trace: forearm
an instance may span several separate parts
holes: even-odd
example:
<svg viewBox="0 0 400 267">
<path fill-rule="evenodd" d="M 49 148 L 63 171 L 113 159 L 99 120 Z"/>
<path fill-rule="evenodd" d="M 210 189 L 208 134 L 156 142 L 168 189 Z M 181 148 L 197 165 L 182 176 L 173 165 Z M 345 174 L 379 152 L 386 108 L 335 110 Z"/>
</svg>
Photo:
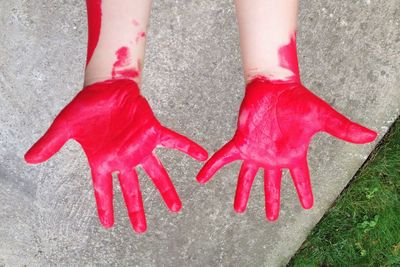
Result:
<svg viewBox="0 0 400 267">
<path fill-rule="evenodd" d="M 98 82 L 111 79 L 130 79 L 140 84 L 143 61 L 144 57 L 146 33 L 149 20 L 151 5 L 151 0 L 87 0 L 88 25 L 89 31 L 87 59 L 85 73 L 85 86 Z"/>
<path fill-rule="evenodd" d="M 235 0 L 237 20 L 239 25 L 240 43 L 244 73 L 247 83 L 258 76 L 262 76 L 277 82 L 300 82 L 295 40 L 298 0 Z"/>
</svg>

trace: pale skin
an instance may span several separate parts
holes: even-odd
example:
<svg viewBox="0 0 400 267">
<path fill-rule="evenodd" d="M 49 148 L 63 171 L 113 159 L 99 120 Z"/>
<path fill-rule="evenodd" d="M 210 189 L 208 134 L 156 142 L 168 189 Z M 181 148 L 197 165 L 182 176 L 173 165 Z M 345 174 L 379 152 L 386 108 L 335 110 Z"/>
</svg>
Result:
<svg viewBox="0 0 400 267">
<path fill-rule="evenodd" d="M 238 20 L 243 69 L 246 82 L 251 81 L 254 77 L 261 76 L 267 77 L 270 80 L 289 80 L 294 74 L 292 70 L 281 66 L 278 55 L 279 48 L 289 44 L 290 40 L 295 33 L 296 27 L 298 4 L 298 0 L 235 0 L 236 14 Z"/>
<path fill-rule="evenodd" d="M 90 60 L 86 65 L 84 84 L 86 86 L 98 82 L 115 78 L 120 79 L 129 79 L 134 80 L 140 87 L 142 69 L 145 50 L 146 36 L 150 14 L 152 0 L 102 0 L 101 7 L 102 12 L 100 33 L 97 45 Z M 124 62 L 114 69 L 114 65 L 118 61 L 117 50 L 126 47 L 127 57 Z M 121 73 L 113 76 L 113 70 Z M 120 74 L 125 71 L 129 73 L 128 75 Z M 138 74 L 133 76 L 132 71 Z"/>
<path fill-rule="evenodd" d="M 140 85 L 145 49 L 147 31 L 152 1 L 148 0 L 102 0 L 102 13 L 101 28 L 98 42 L 91 59 L 86 66 L 85 75 L 85 86 L 98 82 L 114 78 L 124 78 L 133 80 Z M 251 81 L 254 77 L 263 76 L 273 80 L 289 80 L 294 74 L 292 70 L 281 66 L 278 55 L 279 48 L 289 43 L 296 30 L 298 0 L 251 0 L 235 0 L 236 13 L 239 27 L 242 59 L 244 74 L 246 82 Z M 136 70 L 139 75 L 119 75 L 112 77 L 114 65 L 118 60 L 117 51 L 122 47 L 127 47 L 129 60 L 118 69 Z"/>
</svg>

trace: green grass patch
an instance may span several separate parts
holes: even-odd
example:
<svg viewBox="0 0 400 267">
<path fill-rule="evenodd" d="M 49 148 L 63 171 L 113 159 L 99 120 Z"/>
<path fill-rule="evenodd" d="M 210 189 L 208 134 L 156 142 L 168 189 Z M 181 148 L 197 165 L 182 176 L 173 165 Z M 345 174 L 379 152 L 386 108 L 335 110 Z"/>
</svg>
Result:
<svg viewBox="0 0 400 267">
<path fill-rule="evenodd" d="M 288 266 L 400 266 L 400 121 L 398 118 L 389 131 L 364 165 L 342 193 L 331 208 L 312 231 L 300 249 L 291 260 Z"/>
</svg>

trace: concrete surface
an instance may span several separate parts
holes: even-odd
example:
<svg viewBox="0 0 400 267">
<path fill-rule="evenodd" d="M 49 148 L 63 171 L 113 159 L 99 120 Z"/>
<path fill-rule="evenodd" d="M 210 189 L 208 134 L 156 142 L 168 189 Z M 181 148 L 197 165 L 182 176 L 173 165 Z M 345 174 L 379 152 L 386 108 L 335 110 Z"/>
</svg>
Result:
<svg viewBox="0 0 400 267">
<path fill-rule="evenodd" d="M 180 153 L 162 150 L 158 152 L 169 172 L 184 203 L 181 214 L 169 214 L 154 186 L 142 172 L 140 177 L 149 227 L 146 235 L 133 234 L 118 187 L 115 198 L 116 212 L 116 226 L 110 230 L 103 229 L 98 222 L 89 171 L 85 157 L 77 144 L 71 141 L 51 160 L 39 166 L 28 166 L 22 160 L 24 152 L 46 129 L 56 114 L 79 90 L 82 84 L 86 45 L 86 23 L 85 4 L 83 0 L 53 1 L 1 0 L 0 5 L 0 247 L 0 266 L 205 266 L 283 266 L 300 246 L 306 236 L 359 168 L 375 145 L 352 145 L 319 133 L 312 143 L 309 156 L 316 206 L 308 212 L 301 209 L 293 186 L 287 173 L 283 184 L 281 217 L 277 224 L 265 221 L 261 174 L 256 178 L 247 213 L 239 216 L 233 212 L 232 204 L 240 163 L 225 168 L 206 186 L 197 185 L 194 178 L 201 165 Z M 175 0 L 155 0 L 148 41 L 143 91 L 160 120 L 166 125 L 189 136 L 205 146 L 212 154 L 233 135 L 239 106 L 243 93 L 243 83 L 233 5 L 230 0 Z M 400 32 L 400 0 L 378 1 L 301 1 L 300 27 L 298 34 L 299 60 L 304 84 L 352 119 L 379 131 L 381 137 L 399 114 L 400 96 Z"/>
</svg>

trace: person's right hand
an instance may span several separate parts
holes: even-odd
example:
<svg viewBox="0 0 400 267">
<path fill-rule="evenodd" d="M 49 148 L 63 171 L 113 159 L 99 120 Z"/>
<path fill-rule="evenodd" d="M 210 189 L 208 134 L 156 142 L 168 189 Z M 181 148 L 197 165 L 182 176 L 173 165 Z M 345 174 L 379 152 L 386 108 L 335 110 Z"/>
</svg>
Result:
<svg viewBox="0 0 400 267">
<path fill-rule="evenodd" d="M 162 126 L 155 117 L 147 101 L 140 94 L 137 84 L 133 81 L 125 79 L 119 80 L 110 80 L 85 87 L 58 115 L 49 129 L 26 154 L 25 158 L 28 163 L 40 163 L 50 158 L 71 138 L 80 143 L 88 159 L 91 170 L 99 218 L 104 227 L 110 227 L 114 224 L 113 201 L 112 172 L 117 171 L 121 187 L 128 211 L 132 226 L 136 232 L 144 232 L 147 227 L 138 178 L 135 167 L 142 166 L 160 192 L 166 204 L 170 210 L 176 212 L 180 210 L 182 205 L 178 195 L 166 171 L 157 157 L 154 150 L 159 146 L 176 149 L 181 151 L 200 161 L 207 160 L 207 152 L 199 145 L 187 138 Z"/>
</svg>

